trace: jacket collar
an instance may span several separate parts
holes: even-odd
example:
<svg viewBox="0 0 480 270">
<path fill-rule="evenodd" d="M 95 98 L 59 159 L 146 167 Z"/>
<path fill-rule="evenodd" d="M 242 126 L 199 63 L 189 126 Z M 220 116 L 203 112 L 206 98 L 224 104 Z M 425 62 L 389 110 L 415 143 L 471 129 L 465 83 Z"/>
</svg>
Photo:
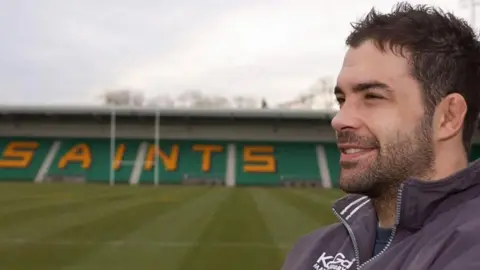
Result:
<svg viewBox="0 0 480 270">
<path fill-rule="evenodd" d="M 436 181 L 421 181 L 417 179 L 410 179 L 406 181 L 403 186 L 403 190 L 401 200 L 400 217 L 398 226 L 413 231 L 418 230 L 441 213 L 447 211 L 463 202 L 478 196 L 480 189 L 480 160 L 473 162 L 466 168 L 443 179 Z"/>
<path fill-rule="evenodd" d="M 405 181 L 400 188 L 397 208 L 400 214 L 397 218 L 397 226 L 412 231 L 416 231 L 440 213 L 448 210 L 461 202 L 468 200 L 476 196 L 480 193 L 480 160 L 473 162 L 466 168 L 446 178 L 436 181 L 427 182 L 412 178 Z M 374 224 L 376 224 L 376 216 L 370 198 L 361 195 L 353 194 L 349 194 L 334 203 L 333 208 L 343 221 L 351 225 L 359 220 L 365 221 L 365 217 L 375 218 Z M 478 189 L 479 192 L 465 192 L 471 188 Z"/>
</svg>

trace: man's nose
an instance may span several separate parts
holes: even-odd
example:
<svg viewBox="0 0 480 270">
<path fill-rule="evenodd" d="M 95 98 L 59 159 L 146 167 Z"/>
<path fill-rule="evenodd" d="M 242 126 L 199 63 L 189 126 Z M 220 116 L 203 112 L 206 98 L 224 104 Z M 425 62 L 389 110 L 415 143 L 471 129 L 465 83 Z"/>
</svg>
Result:
<svg viewBox="0 0 480 270">
<path fill-rule="evenodd" d="M 358 111 L 351 107 L 343 106 L 333 118 L 331 122 L 332 127 L 338 132 L 349 129 L 358 129 L 360 126 L 361 121 L 360 120 Z"/>
</svg>

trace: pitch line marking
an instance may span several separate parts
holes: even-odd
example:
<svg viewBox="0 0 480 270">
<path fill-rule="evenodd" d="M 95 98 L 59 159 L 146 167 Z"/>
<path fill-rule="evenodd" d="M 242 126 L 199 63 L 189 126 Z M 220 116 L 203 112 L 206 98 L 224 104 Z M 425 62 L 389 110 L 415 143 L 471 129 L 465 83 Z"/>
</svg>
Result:
<svg viewBox="0 0 480 270">
<path fill-rule="evenodd" d="M 253 242 L 208 242 L 204 243 L 192 242 L 166 241 L 130 241 L 118 240 L 106 241 L 84 240 L 57 240 L 53 241 L 47 240 L 31 240 L 24 238 L 5 238 L 0 240 L 0 244 L 22 245 L 23 244 L 51 245 L 58 246 L 68 246 L 91 245 L 103 245 L 116 247 L 117 246 L 152 246 L 164 248 L 190 248 L 195 247 L 218 248 L 246 248 L 269 249 L 287 249 L 291 248 L 291 245 L 282 243 L 280 244 Z"/>
</svg>

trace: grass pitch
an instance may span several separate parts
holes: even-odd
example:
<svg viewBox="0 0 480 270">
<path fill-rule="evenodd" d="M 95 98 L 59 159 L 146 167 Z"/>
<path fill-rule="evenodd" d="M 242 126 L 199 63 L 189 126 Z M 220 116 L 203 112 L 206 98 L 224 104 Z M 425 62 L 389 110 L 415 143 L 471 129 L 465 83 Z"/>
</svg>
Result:
<svg viewBox="0 0 480 270">
<path fill-rule="evenodd" d="M 272 188 L 244 188 L 165 186 L 154 187 L 148 186 L 116 186 L 60 184 L 34 184 L 0 183 L 0 269 L 91 270 L 155 269 L 170 270 L 279 270 L 286 254 L 298 237 L 320 227 L 336 221 L 330 209 L 332 201 L 341 196 L 341 192 L 334 190 Z"/>
</svg>

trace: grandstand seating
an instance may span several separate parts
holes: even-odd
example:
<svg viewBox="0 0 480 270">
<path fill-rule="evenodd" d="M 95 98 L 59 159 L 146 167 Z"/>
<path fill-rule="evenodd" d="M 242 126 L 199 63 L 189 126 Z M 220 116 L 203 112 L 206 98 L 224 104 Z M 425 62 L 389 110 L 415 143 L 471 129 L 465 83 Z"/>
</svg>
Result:
<svg viewBox="0 0 480 270">
<path fill-rule="evenodd" d="M 220 142 L 214 141 L 160 141 L 160 151 L 155 152 L 155 145 L 153 141 L 116 139 L 113 155 L 116 161 L 113 165 L 116 183 L 152 184 L 154 180 L 155 153 L 158 155 L 159 167 L 159 181 L 164 184 L 224 184 L 229 170 L 233 171 L 236 185 L 284 185 L 286 180 L 290 183 L 304 181 L 322 183 L 322 178 L 336 179 L 338 168 L 338 152 L 333 144 L 321 144 L 324 157 L 318 156 L 317 145 L 313 143 Z M 0 181 L 44 181 L 109 182 L 111 153 L 109 139 L 56 138 L 0 138 Z M 229 145 L 234 145 L 234 153 L 229 152 Z M 326 173 L 322 168 L 328 168 Z M 323 158 L 325 162 L 319 162 Z"/>
<path fill-rule="evenodd" d="M 154 141 L 132 140 L 116 140 L 114 152 L 109 149 L 111 141 L 107 139 L 55 138 L 0 138 L 0 181 L 36 181 L 40 182 L 59 181 L 103 183 L 109 182 L 111 170 L 111 156 L 115 156 L 113 164 L 115 183 L 136 184 L 150 184 L 154 183 L 155 163 L 158 159 L 158 178 L 160 184 L 192 184 L 225 185 L 229 174 L 236 185 L 289 186 L 336 186 L 339 153 L 334 144 L 290 143 L 191 141 L 161 141 L 159 151 L 155 151 Z M 480 157 L 480 147 L 475 145 L 471 154 L 471 160 Z M 233 146 L 234 150 L 228 150 Z"/>
</svg>

